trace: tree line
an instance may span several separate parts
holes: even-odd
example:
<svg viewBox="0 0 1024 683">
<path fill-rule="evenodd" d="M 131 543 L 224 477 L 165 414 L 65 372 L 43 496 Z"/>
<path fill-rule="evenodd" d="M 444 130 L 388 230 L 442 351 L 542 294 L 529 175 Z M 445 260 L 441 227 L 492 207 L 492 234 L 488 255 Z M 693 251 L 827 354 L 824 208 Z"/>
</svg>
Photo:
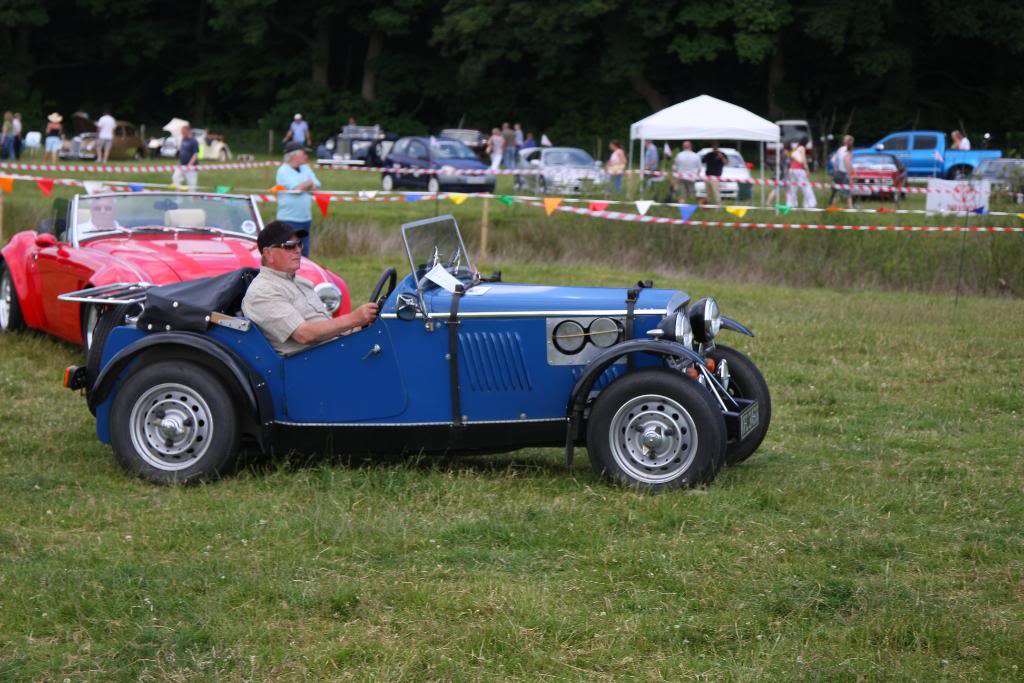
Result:
<svg viewBox="0 0 1024 683">
<path fill-rule="evenodd" d="M 1010 0 L 970 3 L 947 0 L 853 2 L 832 0 L 803 3 L 787 0 L 574 0 L 565 4 L 527 0 L 349 0 L 341 4 L 301 0 L 187 0 L 176 2 L 135 0 L 0 0 L 0 109 L 22 111 L 30 128 L 49 111 L 95 113 L 108 104 L 120 118 L 157 124 L 177 114 L 206 125 L 283 127 L 297 110 L 307 116 L 318 138 L 351 116 L 403 133 L 457 126 L 488 128 L 504 121 L 521 121 L 527 129 L 546 132 L 554 141 L 579 144 L 628 135 L 628 123 L 670 104 L 704 92 L 734 102 L 770 118 L 808 118 L 819 132 L 851 132 L 864 142 L 893 129 L 963 127 L 974 141 L 991 131 L 997 144 L 1024 127 L 1024 86 L 1013 65 L 1024 50 L 1024 4 Z"/>
</svg>

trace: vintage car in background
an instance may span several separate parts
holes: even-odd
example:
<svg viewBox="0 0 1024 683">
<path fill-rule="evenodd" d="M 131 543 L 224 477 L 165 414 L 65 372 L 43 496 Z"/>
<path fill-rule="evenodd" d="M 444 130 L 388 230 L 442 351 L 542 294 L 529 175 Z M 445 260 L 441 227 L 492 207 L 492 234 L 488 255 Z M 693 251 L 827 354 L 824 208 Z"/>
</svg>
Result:
<svg viewBox="0 0 1024 683">
<path fill-rule="evenodd" d="M 389 139 L 380 126 L 345 125 L 340 132 L 329 135 L 316 149 L 317 163 L 324 165 L 352 165 L 379 166 L 396 138 Z"/>
<path fill-rule="evenodd" d="M 165 284 L 233 271 L 243 267 L 259 267 L 260 257 L 255 240 L 263 222 L 252 197 L 223 194 L 142 192 L 84 195 L 55 200 L 51 216 L 34 229 L 17 232 L 0 252 L 0 333 L 31 327 L 88 348 L 102 308 L 57 299 L 63 293 L 125 281 Z M 304 258 L 300 274 L 316 283 L 318 293 L 333 312 L 347 312 L 350 306 L 344 281 L 336 275 Z"/>
<path fill-rule="evenodd" d="M 1011 200 L 1017 203 L 1024 203 L 1024 159 L 1012 158 L 982 159 L 975 169 L 971 179 L 978 180 L 988 180 L 993 193 L 1009 193 Z"/>
<path fill-rule="evenodd" d="M 794 143 L 798 143 L 804 139 L 808 140 L 806 146 L 809 166 L 813 172 L 816 166 L 816 158 L 814 152 L 814 139 L 809 122 L 803 119 L 787 119 L 775 121 L 780 130 L 780 143 L 767 143 L 765 147 L 765 162 L 767 166 L 774 168 L 777 157 L 780 151 L 790 149 Z"/>
<path fill-rule="evenodd" d="M 484 132 L 475 129 L 453 128 L 446 128 L 439 132 L 438 136 L 460 141 L 475 153 L 481 160 L 486 162 L 486 150 L 488 137 Z"/>
<path fill-rule="evenodd" d="M 71 117 L 71 124 L 74 135 L 69 139 L 64 140 L 58 154 L 59 158 L 66 160 L 93 160 L 97 159 L 96 146 L 97 141 L 96 124 L 86 112 L 75 112 Z M 145 145 L 134 123 L 117 119 L 109 158 L 121 160 L 142 159 L 145 151 Z"/>
<path fill-rule="evenodd" d="M 486 174 L 488 167 L 467 147 L 457 140 L 440 137 L 414 136 L 400 138 L 392 147 L 381 165 L 388 169 L 382 172 L 381 187 L 386 191 L 401 188 L 424 189 L 432 194 L 446 190 L 468 192 L 494 192 L 497 177 Z"/>
<path fill-rule="evenodd" d="M 899 201 L 905 194 L 903 190 L 906 184 L 907 172 L 900 160 L 894 155 L 880 152 L 870 153 L 858 152 L 851 155 L 852 169 L 850 180 L 853 196 Z"/>
<path fill-rule="evenodd" d="M 128 280 L 110 288 L 70 293 L 63 298 L 85 305 L 111 305 L 89 356 L 98 371 L 68 367 L 64 385 L 85 390 L 99 436 L 128 471 L 159 484 L 212 478 L 228 471 L 242 447 L 279 455 L 292 451 L 362 455 L 501 452 L 526 447 L 562 447 L 570 464 L 576 446 L 586 446 L 594 471 L 615 481 L 651 491 L 709 484 L 723 464 L 740 462 L 755 453 L 770 426 L 771 402 L 768 386 L 755 364 L 744 353 L 718 343 L 721 330 L 753 334 L 739 322 L 721 315 L 714 298 L 691 299 L 685 292 L 651 288 L 651 282 L 620 288 L 512 284 L 478 276 L 451 215 L 404 224 L 402 232 L 411 273 L 399 281 L 395 268 L 384 270 L 368 299 L 382 303 L 379 319 L 361 330 L 283 356 L 276 353 L 258 328 L 237 312 L 253 271 L 239 271 L 216 278 L 146 289 Z"/>
<path fill-rule="evenodd" d="M 751 164 L 747 163 L 736 149 L 721 147 L 718 150 L 726 155 L 727 161 L 723 169 L 719 189 L 722 200 L 746 200 L 752 198 L 753 190 Z M 695 184 L 695 190 L 698 197 L 706 198 L 707 194 L 704 180 L 698 180 Z M 711 148 L 702 148 L 697 153 L 702 160 L 706 154 L 711 153 Z M 699 177 L 704 178 L 703 166 Z"/>
<path fill-rule="evenodd" d="M 163 127 L 168 136 L 151 138 L 147 143 L 148 155 L 152 157 L 176 158 L 182 137 L 181 132 L 182 127 L 191 124 L 186 120 L 174 118 Z M 192 134 L 199 144 L 199 160 L 213 160 L 225 162 L 232 158 L 232 153 L 223 135 L 209 133 L 205 128 L 192 128 Z"/>
<path fill-rule="evenodd" d="M 869 148 L 855 149 L 854 154 L 877 152 L 885 152 L 893 155 L 900 161 L 909 177 L 934 177 L 952 179 L 968 179 L 980 162 L 987 158 L 998 158 L 1002 156 L 1001 150 L 955 150 L 947 148 L 947 137 L 940 131 L 909 131 L 894 133 L 884 137 Z"/>
<path fill-rule="evenodd" d="M 517 168 L 528 172 L 515 177 L 515 188 L 539 193 L 576 194 L 607 190 L 608 178 L 601 162 L 596 161 L 585 151 L 579 148 L 561 147 L 535 147 L 521 150 L 517 153 Z"/>
</svg>

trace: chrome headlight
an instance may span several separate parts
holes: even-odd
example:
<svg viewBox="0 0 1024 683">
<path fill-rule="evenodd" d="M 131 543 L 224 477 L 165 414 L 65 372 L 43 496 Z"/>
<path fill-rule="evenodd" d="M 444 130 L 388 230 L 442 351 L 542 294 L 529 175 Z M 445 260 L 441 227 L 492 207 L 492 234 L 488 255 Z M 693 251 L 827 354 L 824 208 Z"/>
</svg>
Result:
<svg viewBox="0 0 1024 683">
<path fill-rule="evenodd" d="M 342 300 L 342 295 L 340 289 L 332 283 L 328 282 L 324 282 L 315 286 L 314 290 L 327 309 L 328 313 L 333 314 L 341 306 Z"/>
<path fill-rule="evenodd" d="M 675 341 L 682 344 L 688 348 L 692 345 L 694 337 L 689 319 L 683 310 L 670 314 L 663 318 L 656 328 L 649 331 L 649 334 L 668 341 Z"/>
<path fill-rule="evenodd" d="M 696 302 L 689 310 L 688 317 L 690 321 L 694 336 L 698 342 L 705 343 L 712 341 L 721 329 L 721 316 L 717 301 L 712 297 L 706 297 Z"/>
</svg>

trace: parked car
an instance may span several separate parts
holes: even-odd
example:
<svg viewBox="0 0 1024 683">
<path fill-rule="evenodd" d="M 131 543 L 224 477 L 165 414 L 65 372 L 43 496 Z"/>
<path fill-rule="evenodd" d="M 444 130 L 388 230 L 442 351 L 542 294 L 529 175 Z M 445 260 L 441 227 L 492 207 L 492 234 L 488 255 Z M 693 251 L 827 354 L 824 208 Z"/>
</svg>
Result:
<svg viewBox="0 0 1024 683">
<path fill-rule="evenodd" d="M 585 151 L 579 148 L 561 147 L 537 147 L 520 150 L 517 154 L 517 167 L 530 172 L 515 176 L 515 187 L 543 194 L 550 192 L 561 194 L 574 194 L 605 190 L 608 183 L 608 177 L 600 162 L 596 161 Z"/>
<path fill-rule="evenodd" d="M 182 127 L 190 124 L 186 120 L 174 118 L 162 128 L 169 135 L 162 137 L 151 138 L 147 143 L 149 156 L 153 157 L 176 158 L 180 144 Z M 192 128 L 192 134 L 199 144 L 199 158 L 226 162 L 232 158 L 232 153 L 225 140 L 223 135 L 209 133 L 205 128 Z"/>
<path fill-rule="evenodd" d="M 55 201 L 51 215 L 34 229 L 16 233 L 0 253 L 0 333 L 32 327 L 88 348 L 102 308 L 58 299 L 58 294 L 125 281 L 165 284 L 228 272 L 243 267 L 259 267 L 260 258 L 255 240 L 263 225 L 259 211 L 250 196 L 196 193 L 144 192 L 80 195 Z M 350 308 L 346 285 L 340 277 L 306 259 L 299 273 L 315 283 L 323 300 L 333 312 L 347 312 Z"/>
<path fill-rule="evenodd" d="M 395 140 L 389 140 L 380 127 L 376 125 L 370 126 L 346 125 L 338 132 L 330 135 L 315 149 L 318 163 L 326 165 L 356 165 L 379 166 Z"/>
<path fill-rule="evenodd" d="M 460 141 L 472 150 L 481 160 L 486 162 L 486 150 L 488 137 L 484 132 L 474 129 L 452 128 L 447 128 L 440 131 L 439 136 Z"/>
<path fill-rule="evenodd" d="M 774 122 L 780 127 L 780 143 L 768 143 L 765 148 L 766 164 L 773 168 L 775 164 L 775 159 L 780 149 L 789 149 L 793 143 L 799 143 L 803 138 L 807 140 L 806 148 L 808 153 L 808 161 L 813 171 L 816 161 L 814 154 L 814 139 L 809 122 L 801 119 L 787 119 Z"/>
<path fill-rule="evenodd" d="M 1013 193 L 1013 199 L 1018 203 L 1024 203 L 1024 159 L 1008 158 L 989 158 L 981 161 L 975 169 L 972 177 L 977 180 L 988 180 L 993 192 Z"/>
<path fill-rule="evenodd" d="M 751 199 L 753 192 L 753 188 L 751 168 L 738 151 L 732 148 L 719 147 L 719 151 L 726 155 L 727 161 L 722 173 L 720 184 L 721 199 L 742 200 Z M 698 197 L 707 197 L 705 182 L 699 179 L 695 184 L 695 190 Z M 711 152 L 711 148 L 703 148 L 696 153 L 703 159 L 706 154 Z M 703 179 L 704 175 L 703 169 L 700 174 Z"/>
<path fill-rule="evenodd" d="M 853 172 L 850 177 L 850 184 L 855 187 L 851 192 L 855 196 L 898 201 L 905 194 L 902 190 L 906 184 L 907 172 L 901 161 L 893 154 L 881 152 L 870 153 L 856 152 L 851 156 Z"/>
<path fill-rule="evenodd" d="M 884 137 L 869 148 L 856 149 L 855 153 L 882 151 L 892 154 L 905 166 L 908 177 L 936 177 L 952 179 L 969 178 L 982 159 L 1002 157 L 1001 150 L 976 150 L 964 151 L 947 149 L 946 136 L 939 131 L 912 131 L 894 133 Z"/>
<path fill-rule="evenodd" d="M 432 193 L 448 190 L 468 192 L 494 192 L 496 176 L 486 174 L 488 167 L 467 147 L 457 140 L 440 137 L 403 137 L 396 142 L 384 160 L 383 166 L 405 171 L 387 170 L 382 173 L 382 190 L 389 191 L 400 187 L 425 189 Z"/>
<path fill-rule="evenodd" d="M 86 112 L 76 112 L 70 117 L 74 135 L 69 139 L 64 140 L 58 154 L 59 158 L 67 160 L 97 159 L 96 149 L 97 137 L 95 122 Z M 109 159 L 142 159 L 145 146 L 134 123 L 117 119 Z"/>
<path fill-rule="evenodd" d="M 392 453 L 483 453 L 530 447 L 562 447 L 570 463 L 576 446 L 587 446 L 594 471 L 617 482 L 651 491 L 710 484 L 723 464 L 740 462 L 753 454 L 767 433 L 771 414 L 770 390 L 748 356 L 717 341 L 721 329 L 753 334 L 740 323 L 721 315 L 713 297 L 693 301 L 686 292 L 641 287 L 626 289 L 509 284 L 479 278 L 452 216 L 444 216 L 403 225 L 402 232 L 411 272 L 399 282 L 394 267 L 384 270 L 369 298 L 382 303 L 380 319 L 361 330 L 285 356 L 276 353 L 256 326 L 236 315 L 249 275 L 242 271 L 196 284 L 184 283 L 127 294 L 101 324 L 112 330 L 90 355 L 103 357 L 94 380 L 80 367 L 67 368 L 65 386 L 85 389 L 100 441 L 111 444 L 118 460 L 131 472 L 161 484 L 215 477 L 229 469 L 243 443 L 270 454 L 295 450 L 373 455 Z M 64 296 L 87 305 L 113 301 L 105 294 L 88 290 Z M 143 309 L 126 318 L 132 304 Z"/>
</svg>

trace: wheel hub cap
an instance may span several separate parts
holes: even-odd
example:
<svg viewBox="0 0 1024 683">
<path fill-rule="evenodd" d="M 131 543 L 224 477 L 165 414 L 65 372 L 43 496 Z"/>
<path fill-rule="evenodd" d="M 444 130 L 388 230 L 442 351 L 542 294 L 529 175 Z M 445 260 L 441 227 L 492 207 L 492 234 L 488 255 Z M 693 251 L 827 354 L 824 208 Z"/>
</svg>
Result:
<svg viewBox="0 0 1024 683">
<path fill-rule="evenodd" d="M 636 480 L 647 483 L 658 483 L 671 480 L 683 474 L 692 464 L 697 449 L 697 432 L 692 417 L 677 401 L 661 395 L 644 395 L 629 400 L 618 410 L 611 421 L 609 428 L 612 455 L 621 468 Z"/>
<path fill-rule="evenodd" d="M 168 471 L 180 470 L 191 466 L 206 453 L 213 433 L 212 415 L 207 403 L 200 394 L 190 387 L 174 382 L 153 387 L 140 396 L 133 407 L 130 419 L 130 433 L 133 444 L 141 458 L 153 467 Z"/>
</svg>

